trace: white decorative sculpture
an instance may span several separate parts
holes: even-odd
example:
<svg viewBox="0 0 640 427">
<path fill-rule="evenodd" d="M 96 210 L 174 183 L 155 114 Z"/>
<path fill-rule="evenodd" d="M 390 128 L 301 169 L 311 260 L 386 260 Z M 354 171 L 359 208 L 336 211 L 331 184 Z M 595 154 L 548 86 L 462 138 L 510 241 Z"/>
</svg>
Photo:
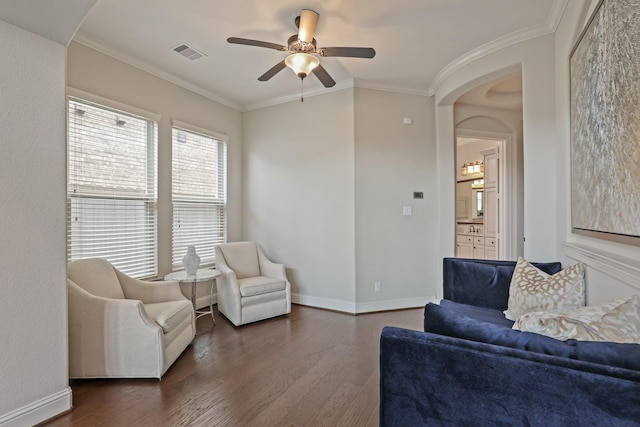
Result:
<svg viewBox="0 0 640 427">
<path fill-rule="evenodd" d="M 200 258 L 197 254 L 195 250 L 195 246 L 188 246 L 186 255 L 183 257 L 182 262 L 186 272 L 186 274 L 191 276 L 195 275 L 199 267 L 200 263 Z"/>
</svg>

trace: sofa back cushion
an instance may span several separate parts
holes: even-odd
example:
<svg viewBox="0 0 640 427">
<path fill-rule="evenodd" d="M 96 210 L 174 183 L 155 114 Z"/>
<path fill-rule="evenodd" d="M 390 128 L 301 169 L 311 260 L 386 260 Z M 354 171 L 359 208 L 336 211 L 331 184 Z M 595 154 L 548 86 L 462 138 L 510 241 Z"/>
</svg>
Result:
<svg viewBox="0 0 640 427">
<path fill-rule="evenodd" d="M 453 258 L 443 258 L 443 298 L 460 303 L 501 310 L 506 310 L 508 306 L 509 294 L 509 289 L 516 262 L 510 261 Z M 531 263 L 536 267 L 550 275 L 557 273 L 561 270 L 561 262 L 552 262 L 550 263 Z"/>
<path fill-rule="evenodd" d="M 441 335 L 538 353 L 578 360 L 609 366 L 640 371 L 640 344 L 624 344 L 605 342 L 591 342 L 572 340 L 562 341 L 534 333 L 520 331 L 473 319 L 442 307 L 436 304 L 430 303 L 425 307 L 425 331 Z"/>
<path fill-rule="evenodd" d="M 114 270 L 111 265 L 107 260 L 98 258 L 92 259 L 85 259 L 73 261 L 68 264 L 67 275 L 69 279 L 88 292 L 96 296 L 113 299 L 124 299 L 125 296 L 120 283 Z"/>
</svg>

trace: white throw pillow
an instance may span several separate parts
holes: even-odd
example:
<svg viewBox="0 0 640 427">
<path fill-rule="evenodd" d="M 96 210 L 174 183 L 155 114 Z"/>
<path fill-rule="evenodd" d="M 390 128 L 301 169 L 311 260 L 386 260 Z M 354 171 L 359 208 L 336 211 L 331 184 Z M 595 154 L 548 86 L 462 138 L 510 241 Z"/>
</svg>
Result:
<svg viewBox="0 0 640 427">
<path fill-rule="evenodd" d="M 574 339 L 588 341 L 603 341 L 623 343 L 633 343 L 640 344 L 640 296 L 636 295 L 625 300 L 617 300 L 595 306 L 586 307 L 563 313 L 537 312 L 529 313 L 522 316 L 514 324 L 513 329 L 537 333 L 561 340 Z"/>
<path fill-rule="evenodd" d="M 536 311 L 565 311 L 583 307 L 585 302 L 584 266 L 581 262 L 550 276 L 520 257 L 516 263 L 509 290 L 508 308 L 504 313 L 506 318 L 514 321 L 524 314 Z"/>
</svg>

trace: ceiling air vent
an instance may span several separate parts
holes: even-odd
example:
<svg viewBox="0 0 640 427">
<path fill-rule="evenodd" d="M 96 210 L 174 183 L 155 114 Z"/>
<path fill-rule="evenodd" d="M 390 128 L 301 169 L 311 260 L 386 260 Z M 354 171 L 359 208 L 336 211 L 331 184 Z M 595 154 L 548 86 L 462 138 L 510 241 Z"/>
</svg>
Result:
<svg viewBox="0 0 640 427">
<path fill-rule="evenodd" d="M 187 58 L 191 60 L 196 60 L 206 55 L 200 52 L 184 43 L 183 43 L 173 49 L 174 51 Z"/>
</svg>

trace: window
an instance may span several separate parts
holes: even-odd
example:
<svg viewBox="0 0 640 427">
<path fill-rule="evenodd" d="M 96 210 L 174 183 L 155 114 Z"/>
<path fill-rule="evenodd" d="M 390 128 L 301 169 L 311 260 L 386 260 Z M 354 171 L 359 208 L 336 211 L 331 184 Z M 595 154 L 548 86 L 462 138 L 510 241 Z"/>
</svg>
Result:
<svg viewBox="0 0 640 427">
<path fill-rule="evenodd" d="M 157 186 L 156 182 L 157 146 L 157 122 L 146 118 L 69 96 L 68 103 L 68 174 L 67 197 L 68 206 L 67 257 L 69 261 L 93 257 L 107 258 L 115 267 L 133 277 L 142 278 L 157 276 Z"/>
<path fill-rule="evenodd" d="M 172 240 L 172 264 L 174 269 L 182 267 L 182 259 L 186 253 L 187 246 L 193 245 L 201 259 L 201 265 L 213 265 L 215 261 L 215 246 L 226 241 L 226 137 L 207 131 L 195 131 L 193 126 L 179 124 L 175 120 L 172 132 L 172 201 L 173 217 Z"/>
</svg>

